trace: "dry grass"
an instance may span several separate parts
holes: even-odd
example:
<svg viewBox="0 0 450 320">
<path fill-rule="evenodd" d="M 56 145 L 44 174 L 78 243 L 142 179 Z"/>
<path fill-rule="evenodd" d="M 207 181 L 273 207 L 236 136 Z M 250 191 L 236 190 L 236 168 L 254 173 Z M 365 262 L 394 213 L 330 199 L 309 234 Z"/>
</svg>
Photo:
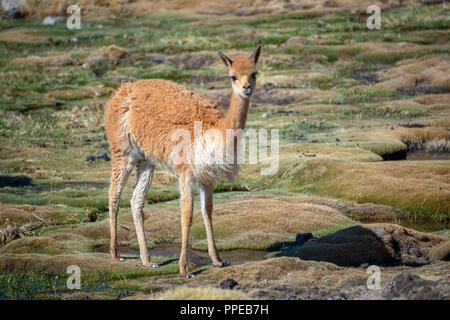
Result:
<svg viewBox="0 0 450 320">
<path fill-rule="evenodd" d="M 274 258 L 258 262 L 250 262 L 242 265 L 229 267 L 221 269 L 210 269 L 200 274 L 197 280 L 201 283 L 208 284 L 217 284 L 224 280 L 229 278 L 233 279 L 239 283 L 239 288 L 251 297 L 256 298 L 261 297 L 265 299 L 286 299 L 292 292 L 304 293 L 306 298 L 308 294 L 318 293 L 318 288 L 324 288 L 328 295 L 336 292 L 339 288 L 347 285 L 350 291 L 357 290 L 358 286 L 364 284 L 368 276 L 364 270 L 349 268 L 342 268 L 330 263 L 311 261 L 304 261 L 297 258 L 281 257 L 283 258 Z M 310 294 L 309 299 L 314 299 Z"/>
<path fill-rule="evenodd" d="M 447 129 L 434 127 L 426 127 L 424 128 L 417 128 L 400 130 L 399 135 L 401 140 L 406 144 L 407 144 L 409 149 L 427 149 L 427 144 L 429 149 L 433 149 L 435 150 L 426 150 L 429 151 L 447 151 L 450 149 L 449 147 L 450 133 Z M 433 143 L 435 146 L 433 148 Z"/>
<path fill-rule="evenodd" d="M 44 57 L 35 56 L 31 56 L 23 58 L 18 58 L 11 60 L 10 65 L 13 66 L 18 67 L 41 66 L 60 66 L 71 65 L 75 62 L 71 58 L 65 55 L 53 55 Z"/>
<path fill-rule="evenodd" d="M 5 254 L 22 254 L 33 253 L 55 255 L 59 254 L 68 253 L 68 250 L 60 243 L 52 238 L 48 237 L 28 237 L 26 238 L 18 239 L 11 242 L 6 245 L 0 249 L 0 253 Z"/>
<path fill-rule="evenodd" d="M 403 60 L 397 63 L 395 67 L 386 70 L 381 73 L 381 79 L 384 80 L 374 86 L 376 89 L 387 90 L 417 86 L 418 84 L 422 85 L 439 86 L 448 89 L 450 88 L 450 59 L 447 57 L 433 57 L 429 58 Z"/>
<path fill-rule="evenodd" d="M 450 261 L 450 241 L 446 241 L 432 248 L 429 254 L 431 260 L 434 261 L 441 260 Z"/>
<path fill-rule="evenodd" d="M 303 3 L 294 3 L 287 6 L 282 1 L 274 0 L 267 1 L 239 0 L 233 0 L 225 2 L 219 2 L 215 0 L 194 0 L 177 0 L 165 2 L 142 0 L 116 0 L 112 1 L 94 0 L 77 0 L 73 1 L 63 0 L 52 1 L 51 4 L 41 0 L 26 0 L 21 9 L 22 13 L 35 17 L 44 17 L 50 15 L 64 15 L 66 7 L 72 4 L 78 4 L 82 9 L 82 15 L 88 19 L 95 20 L 118 17 L 134 16 L 143 17 L 156 14 L 185 15 L 193 16 L 198 15 L 214 16 L 229 15 L 249 16 L 263 14 L 283 14 L 294 13 L 312 15 L 346 11 L 355 12 L 365 12 L 368 6 L 374 3 L 367 0 L 356 3 L 348 0 L 337 0 L 329 1 L 325 0 Z M 398 1 L 390 0 L 378 3 L 383 11 L 398 6 Z M 418 5 L 414 0 L 402 1 L 403 5 Z"/>
<path fill-rule="evenodd" d="M 413 212 L 420 212 L 449 218 L 450 205 L 448 194 L 450 190 L 449 179 L 450 171 L 445 161 L 419 162 L 375 162 L 375 163 L 325 159 L 302 160 L 294 167 L 283 174 L 280 184 L 287 186 L 294 190 L 310 186 L 323 195 L 355 200 L 360 203 L 369 202 L 388 205 Z"/>
<path fill-rule="evenodd" d="M 236 247 L 250 248 L 262 246 L 262 248 L 275 242 L 292 241 L 297 233 L 315 232 L 353 225 L 352 221 L 336 210 L 326 206 L 299 202 L 297 197 L 280 199 L 273 196 L 261 197 L 244 196 L 243 200 L 230 201 L 215 206 L 213 220 L 215 237 L 219 246 L 227 248 Z M 202 219 L 196 219 L 192 227 L 192 236 L 196 241 L 195 246 L 204 245 L 206 236 Z"/>
<path fill-rule="evenodd" d="M 128 56 L 128 52 L 126 50 L 115 45 L 108 46 L 104 46 L 89 55 L 85 60 L 85 65 L 99 64 L 105 62 L 112 63 L 116 63 L 122 59 Z"/>
<path fill-rule="evenodd" d="M 194 288 L 183 286 L 168 290 L 154 296 L 153 299 L 160 300 L 248 300 L 250 299 L 247 295 L 240 291 L 234 290 L 224 290 L 212 287 L 198 287 Z M 151 299 L 148 297 L 140 296 L 138 299 Z"/>
<path fill-rule="evenodd" d="M 125 263 L 112 260 L 109 255 L 101 254 L 61 254 L 57 255 L 39 254 L 33 254 L 23 253 L 21 254 L 4 254 L 0 260 L 0 272 L 27 272 L 31 271 L 40 273 L 59 274 L 65 274 L 67 270 L 67 266 L 74 265 L 78 265 L 84 273 L 98 273 L 128 271 L 143 271 L 140 261 L 126 261 Z"/>
</svg>

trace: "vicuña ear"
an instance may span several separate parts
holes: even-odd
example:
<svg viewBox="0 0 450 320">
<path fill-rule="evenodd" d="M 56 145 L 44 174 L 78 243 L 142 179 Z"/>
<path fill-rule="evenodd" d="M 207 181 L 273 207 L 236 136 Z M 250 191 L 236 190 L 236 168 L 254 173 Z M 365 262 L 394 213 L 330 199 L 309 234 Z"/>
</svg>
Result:
<svg viewBox="0 0 450 320">
<path fill-rule="evenodd" d="M 255 65 L 256 65 L 259 58 L 259 57 L 261 50 L 262 46 L 260 45 L 259 45 L 254 52 L 250 57 L 250 59 L 252 59 Z"/>
<path fill-rule="evenodd" d="M 226 67 L 230 68 L 233 62 L 233 61 L 224 54 L 222 52 L 218 51 L 218 54 L 222 61 L 225 65 Z"/>
</svg>

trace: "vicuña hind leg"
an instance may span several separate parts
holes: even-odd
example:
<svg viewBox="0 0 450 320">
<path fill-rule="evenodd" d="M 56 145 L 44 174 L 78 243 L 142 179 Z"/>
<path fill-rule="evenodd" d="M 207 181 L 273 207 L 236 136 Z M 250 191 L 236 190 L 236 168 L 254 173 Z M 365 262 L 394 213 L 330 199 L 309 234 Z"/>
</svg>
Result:
<svg viewBox="0 0 450 320">
<path fill-rule="evenodd" d="M 147 246 L 144 228 L 144 215 L 143 208 L 145 203 L 145 199 L 149 190 L 151 184 L 154 171 L 154 165 L 148 162 L 140 161 L 137 165 L 137 183 L 134 190 L 131 202 L 131 206 L 135 225 L 136 233 L 140 249 L 140 255 L 143 265 L 148 267 L 157 268 L 157 265 L 150 262 L 150 257 Z"/>
<path fill-rule="evenodd" d="M 192 222 L 193 208 L 193 182 L 191 174 L 188 172 L 183 172 L 180 176 L 180 187 L 182 210 L 181 220 L 182 228 L 182 245 L 180 257 L 179 262 L 180 271 L 180 275 L 184 277 L 191 278 L 193 277 L 188 270 L 187 255 L 189 236 L 190 227 Z"/>
<path fill-rule="evenodd" d="M 120 259 L 118 248 L 117 235 L 117 218 L 121 193 L 132 170 L 134 165 L 127 156 L 119 154 L 113 155 L 112 160 L 112 168 L 111 183 L 109 191 L 109 205 L 110 227 L 111 236 L 110 251 L 113 259 Z"/>
<path fill-rule="evenodd" d="M 226 262 L 221 261 L 216 246 L 214 238 L 212 223 L 213 199 L 213 194 L 214 184 L 206 185 L 200 182 L 199 185 L 199 189 L 201 204 L 201 209 L 206 231 L 208 244 L 208 251 L 210 256 L 212 260 L 212 264 L 217 267 L 222 267 L 230 264 Z"/>
</svg>

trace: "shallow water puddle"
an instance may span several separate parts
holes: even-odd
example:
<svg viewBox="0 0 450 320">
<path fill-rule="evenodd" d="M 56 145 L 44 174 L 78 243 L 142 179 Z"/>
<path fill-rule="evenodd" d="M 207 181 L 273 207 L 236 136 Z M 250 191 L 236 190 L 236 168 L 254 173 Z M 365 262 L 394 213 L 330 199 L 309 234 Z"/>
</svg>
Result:
<svg viewBox="0 0 450 320">
<path fill-rule="evenodd" d="M 243 249 L 237 249 L 233 250 L 219 251 L 220 258 L 224 261 L 229 261 L 233 265 L 239 265 L 251 261 L 260 261 L 265 259 L 265 257 L 268 253 L 267 251 Z M 158 245 L 154 248 L 148 250 L 151 256 L 161 256 L 176 259 L 180 257 L 181 245 L 169 244 L 161 244 L 163 245 Z M 188 251 L 188 260 L 198 267 L 207 266 L 211 264 L 211 260 L 207 251 L 197 250 L 189 248 Z M 140 255 L 138 250 L 130 248 L 125 248 L 119 251 L 122 257 L 130 259 L 139 259 Z"/>
</svg>

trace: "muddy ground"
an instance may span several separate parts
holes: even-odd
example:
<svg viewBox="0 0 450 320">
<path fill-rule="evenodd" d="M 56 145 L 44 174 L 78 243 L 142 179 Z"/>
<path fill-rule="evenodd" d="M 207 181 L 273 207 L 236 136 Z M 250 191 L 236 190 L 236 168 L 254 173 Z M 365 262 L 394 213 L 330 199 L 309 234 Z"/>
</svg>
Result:
<svg viewBox="0 0 450 320">
<path fill-rule="evenodd" d="M 64 16 L 66 2 L 57 0 L 44 7 L 40 1 L 28 1 L 13 18 L 2 15 L 0 22 L 0 299 L 283 299 L 449 299 L 450 144 L 450 66 L 447 10 L 443 4 L 413 1 L 386 1 L 382 2 L 382 30 L 367 30 L 367 2 L 344 1 L 216 1 L 198 2 L 172 1 L 168 3 L 140 1 L 118 1 L 106 6 L 104 1 L 76 1 L 82 6 L 82 29 L 68 30 L 64 21 L 43 25 L 45 16 Z M 148 246 L 160 268 L 152 271 L 141 267 L 129 201 L 135 181 L 134 172 L 123 192 L 119 215 L 119 243 L 125 262 L 112 261 L 109 256 L 108 191 L 110 175 L 110 155 L 103 125 L 103 114 L 106 103 L 121 83 L 151 78 L 172 79 L 215 101 L 226 113 L 230 91 L 229 80 L 215 53 L 218 49 L 231 56 L 250 52 L 259 44 L 263 45 L 256 90 L 249 112 L 248 129 L 278 129 L 280 134 L 279 170 L 273 176 L 260 175 L 266 164 L 244 165 L 235 183 L 219 182 L 216 187 L 213 223 L 219 251 L 232 265 L 218 270 L 210 265 L 206 249 L 205 231 L 197 201 L 190 239 L 190 265 L 197 278 L 189 280 L 178 277 L 178 257 L 181 238 L 177 178 L 157 168 L 144 211 Z M 76 265 L 81 269 L 81 290 L 67 289 L 67 266 Z M 380 288 L 371 288 L 371 275 L 369 266 L 380 267 Z"/>
</svg>

